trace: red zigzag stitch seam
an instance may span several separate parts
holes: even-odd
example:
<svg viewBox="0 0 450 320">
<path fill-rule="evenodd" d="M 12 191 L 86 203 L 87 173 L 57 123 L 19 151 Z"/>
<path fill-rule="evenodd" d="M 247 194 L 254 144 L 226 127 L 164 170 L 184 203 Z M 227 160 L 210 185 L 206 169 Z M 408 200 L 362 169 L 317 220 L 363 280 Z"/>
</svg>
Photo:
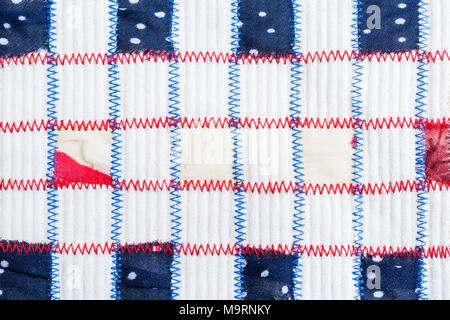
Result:
<svg viewBox="0 0 450 320">
<path fill-rule="evenodd" d="M 18 57 L 0 58 L 0 67 L 12 65 L 25 65 L 40 64 L 45 65 L 51 62 L 56 65 L 87 64 L 128 64 L 147 61 L 158 62 L 169 62 L 173 60 L 180 62 L 213 62 L 226 64 L 237 61 L 241 64 L 262 63 L 267 63 L 286 64 L 295 61 L 306 64 L 315 62 L 346 61 L 350 62 L 356 60 L 375 62 L 398 61 L 425 61 L 428 63 L 439 61 L 450 61 L 450 56 L 447 50 L 440 50 L 425 52 L 419 52 L 415 51 L 388 53 L 378 52 L 367 53 L 345 50 L 327 51 L 320 51 L 304 53 L 298 56 L 294 55 L 256 55 L 227 53 L 210 51 L 202 52 L 182 52 L 170 53 L 166 52 L 130 53 L 126 53 L 111 55 L 104 53 L 75 53 L 60 55 L 52 55 L 37 53 L 33 53 Z"/>
<path fill-rule="evenodd" d="M 244 190 L 245 192 L 270 194 L 302 192 L 307 195 L 310 194 L 353 194 L 357 193 L 364 194 L 387 194 L 405 191 L 416 192 L 419 190 L 438 191 L 449 191 L 450 182 L 436 181 L 427 181 L 424 183 L 411 180 L 383 183 L 370 183 L 361 185 L 345 184 L 308 184 L 298 185 L 291 181 L 287 182 L 283 181 L 279 182 L 250 182 L 238 183 L 231 180 L 202 180 L 185 180 L 175 183 L 171 180 L 141 180 L 137 179 L 121 180 L 111 185 L 105 185 L 75 182 L 71 182 L 51 181 L 47 179 L 0 179 L 0 190 L 39 191 L 43 191 L 52 185 L 55 188 L 64 189 L 64 188 L 76 190 L 89 189 L 94 190 L 99 189 L 118 188 L 125 191 L 133 190 L 138 191 L 170 191 L 170 190 L 211 192 L 212 191 L 229 191 Z"/>
<path fill-rule="evenodd" d="M 237 127 L 252 129 L 282 129 L 295 127 L 328 129 L 333 128 L 342 128 L 352 129 L 356 127 L 367 130 L 399 128 L 421 129 L 430 129 L 444 127 L 449 128 L 450 118 L 445 117 L 437 119 L 398 118 L 380 118 L 364 120 L 365 119 L 357 120 L 350 118 L 326 118 L 322 119 L 318 118 L 301 118 L 293 119 L 289 117 L 283 118 L 239 118 L 237 121 L 232 118 L 215 118 L 211 117 L 199 118 L 178 118 L 160 117 L 158 118 L 133 118 L 116 121 L 102 120 L 74 121 L 70 120 L 66 121 L 62 120 L 55 121 L 45 120 L 22 121 L 16 122 L 0 122 L 0 132 L 7 133 L 15 133 L 31 131 L 64 130 L 82 131 L 95 130 L 109 130 L 113 128 L 118 130 L 167 128 L 180 126 L 182 128 L 228 128 Z"/>
<path fill-rule="evenodd" d="M 407 258 L 446 258 L 450 256 L 450 246 L 441 246 L 423 247 L 419 249 L 416 247 L 401 247 L 385 246 L 377 247 L 367 246 L 357 247 L 353 245 L 300 245 L 298 246 L 283 244 L 263 246 L 238 246 L 234 244 L 222 244 L 218 245 L 214 244 L 181 244 L 177 247 L 168 243 L 157 244 L 153 243 L 132 243 L 116 244 L 107 242 L 104 244 L 86 243 L 82 244 L 64 243 L 48 244 L 44 243 L 36 244 L 27 244 L 8 241 L 4 241 L 0 243 L 0 252 L 7 253 L 30 254 L 42 253 L 77 254 L 93 254 L 97 255 L 101 254 L 122 253 L 174 253 L 188 255 L 234 255 L 238 254 L 247 255 L 290 255 L 294 254 L 311 257 L 323 257 L 338 256 L 342 257 L 359 256 L 400 257 Z"/>
</svg>

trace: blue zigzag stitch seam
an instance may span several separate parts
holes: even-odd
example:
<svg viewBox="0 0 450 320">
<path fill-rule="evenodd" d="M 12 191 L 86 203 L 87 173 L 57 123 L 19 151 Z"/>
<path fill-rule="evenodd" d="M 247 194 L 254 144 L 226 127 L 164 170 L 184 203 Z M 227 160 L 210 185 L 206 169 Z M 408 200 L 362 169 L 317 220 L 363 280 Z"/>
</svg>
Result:
<svg viewBox="0 0 450 320">
<path fill-rule="evenodd" d="M 354 141 L 352 159 L 353 163 L 352 182 L 356 189 L 353 193 L 353 197 L 355 205 L 352 215 L 352 228 L 355 236 L 354 245 L 358 248 L 362 247 L 363 234 L 363 195 L 358 190 L 361 184 L 362 174 L 363 169 L 362 164 L 363 158 L 362 131 L 359 126 L 355 126 L 354 135 Z M 353 73 L 352 78 L 352 119 L 358 123 L 362 115 L 361 85 L 362 79 L 362 62 L 356 57 L 352 64 Z M 360 12 L 361 4 L 359 0 L 353 0 L 352 37 L 352 48 L 357 54 L 359 51 L 359 45 L 358 24 L 361 14 Z M 362 293 L 362 269 L 360 256 L 356 255 L 353 260 L 354 264 L 352 274 L 356 290 L 355 299 L 360 301 Z"/>
<path fill-rule="evenodd" d="M 182 226 L 181 225 L 181 196 L 179 191 L 175 186 L 170 192 L 170 201 L 171 231 L 171 235 L 172 243 L 176 248 L 180 246 Z M 176 119 L 180 119 L 179 82 L 179 67 L 177 62 L 174 58 L 170 63 L 169 68 L 169 117 Z M 170 175 L 174 186 L 178 185 L 179 180 L 180 168 L 181 144 L 181 134 L 179 126 L 172 126 L 170 130 Z M 174 300 L 179 296 L 180 282 L 180 270 L 181 258 L 179 254 L 174 251 L 171 267 L 171 299 Z M 172 12 L 171 19 L 171 33 L 168 39 L 173 47 L 173 54 L 174 56 L 178 49 L 179 26 L 178 18 L 178 5 L 175 0 L 170 0 L 170 7 Z"/>
<path fill-rule="evenodd" d="M 53 0 L 47 1 L 48 19 L 48 52 L 47 83 L 48 87 L 47 92 L 47 118 L 52 123 L 57 120 L 56 104 L 59 100 L 58 95 L 59 84 L 58 83 L 56 62 L 54 58 L 56 46 L 55 43 L 56 39 L 55 24 L 55 4 Z M 50 126 L 48 132 L 48 140 L 47 144 L 48 148 L 47 155 L 47 179 L 51 182 L 47 192 L 48 220 L 48 224 L 47 237 L 50 244 L 55 244 L 58 239 L 58 204 L 57 191 L 53 183 L 54 179 L 55 161 L 55 152 L 57 149 L 57 131 L 55 127 Z M 60 289 L 59 278 L 59 257 L 54 254 L 51 255 L 50 288 L 50 298 L 53 300 L 59 300 Z"/>
<path fill-rule="evenodd" d="M 114 245 L 118 244 L 120 241 L 122 217 L 122 192 L 117 187 L 121 174 L 121 134 L 115 123 L 119 117 L 120 111 L 119 82 L 118 67 L 114 59 L 117 47 L 117 22 L 118 0 L 109 0 L 109 21 L 110 23 L 109 30 L 108 53 L 110 58 L 108 69 L 109 87 L 109 118 L 113 124 L 111 128 L 112 138 L 111 175 L 114 186 L 112 193 L 112 211 L 111 240 Z M 120 299 L 120 288 L 119 284 L 120 278 L 120 255 L 113 253 L 113 265 L 111 269 L 112 291 L 111 298 L 116 300 Z"/>
<path fill-rule="evenodd" d="M 294 247 L 296 248 L 302 243 L 304 234 L 303 227 L 305 198 L 301 187 L 304 182 L 302 147 L 302 131 L 300 127 L 292 126 L 292 145 L 293 151 L 292 155 L 294 176 L 295 182 L 299 192 L 295 192 L 293 224 L 294 238 Z M 291 66 L 291 72 L 290 117 L 295 120 L 299 119 L 301 115 L 301 91 L 300 91 L 303 69 L 301 63 L 294 59 Z M 296 56 L 301 56 L 301 43 L 300 36 L 301 32 L 300 17 L 302 8 L 297 0 L 292 1 L 293 9 L 293 51 Z M 301 256 L 300 254 L 294 262 L 293 269 L 293 294 L 295 301 L 302 297 L 301 289 L 303 283 L 302 272 L 303 265 Z"/>
<path fill-rule="evenodd" d="M 240 72 L 239 63 L 237 58 L 239 47 L 239 12 L 240 0 L 236 0 L 231 3 L 232 19 L 231 51 L 236 55 L 236 60 L 229 65 L 229 81 L 230 93 L 228 102 L 229 106 L 229 116 L 233 124 L 231 130 L 233 145 L 233 177 L 237 187 L 234 193 L 234 200 L 236 207 L 234 217 L 234 227 L 236 235 L 236 246 L 242 246 L 245 239 L 245 226 L 246 218 L 245 214 L 246 210 L 245 191 L 241 187 L 243 183 L 242 141 L 240 130 L 237 124 L 240 116 Z M 244 267 L 244 257 L 238 252 L 235 257 L 234 265 L 235 283 L 235 299 L 242 300 L 244 297 L 242 276 L 242 272 Z"/>
<path fill-rule="evenodd" d="M 424 184 L 426 180 L 425 169 L 426 145 L 425 130 L 422 125 L 416 135 L 416 175 L 419 186 L 423 184 L 424 188 L 419 188 L 417 196 L 417 235 L 416 240 L 418 244 L 417 247 L 420 251 L 426 243 L 427 233 L 427 227 L 426 218 L 428 199 L 428 192 Z M 428 68 L 426 60 L 419 61 L 417 69 L 417 87 L 415 111 L 415 116 L 421 120 L 425 119 L 425 113 L 428 82 Z M 418 21 L 419 25 L 419 50 L 425 52 L 428 48 L 427 44 L 429 27 L 428 22 L 429 15 L 428 4 L 427 0 L 420 0 L 418 6 L 419 17 Z M 426 265 L 423 258 L 419 258 L 418 261 L 417 291 L 419 299 L 424 300 L 428 299 L 425 286 L 426 282 Z"/>
</svg>

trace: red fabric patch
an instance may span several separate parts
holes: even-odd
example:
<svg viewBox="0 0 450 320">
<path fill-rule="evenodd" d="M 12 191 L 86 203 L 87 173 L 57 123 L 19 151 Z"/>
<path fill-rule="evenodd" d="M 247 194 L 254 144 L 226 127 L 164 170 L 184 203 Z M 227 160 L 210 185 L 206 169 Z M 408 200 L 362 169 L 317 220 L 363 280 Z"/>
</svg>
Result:
<svg viewBox="0 0 450 320">
<path fill-rule="evenodd" d="M 65 153 L 59 151 L 55 151 L 56 154 L 55 159 L 55 171 L 54 178 L 56 181 L 56 183 L 66 184 L 67 183 L 83 183 L 105 185 L 112 185 L 112 177 L 101 172 L 93 169 L 87 166 L 80 164 Z"/>
<path fill-rule="evenodd" d="M 425 172 L 428 180 L 438 181 L 443 182 L 450 182 L 450 155 L 448 147 L 447 139 L 448 129 L 444 127 L 440 128 L 436 128 L 427 130 L 425 136 L 427 141 L 426 150 L 426 165 Z"/>
</svg>

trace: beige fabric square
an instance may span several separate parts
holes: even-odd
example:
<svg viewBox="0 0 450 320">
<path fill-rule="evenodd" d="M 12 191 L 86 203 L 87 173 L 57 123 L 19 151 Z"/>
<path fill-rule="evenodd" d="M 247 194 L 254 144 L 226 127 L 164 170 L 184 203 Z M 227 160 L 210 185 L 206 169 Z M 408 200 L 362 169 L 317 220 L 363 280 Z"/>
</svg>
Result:
<svg viewBox="0 0 450 320">
<path fill-rule="evenodd" d="M 181 158 L 181 167 L 180 178 L 188 180 L 229 180 L 233 179 L 233 174 L 232 165 L 233 161 L 232 152 L 232 138 L 230 129 L 214 128 L 201 128 L 199 129 L 182 129 Z"/>
<path fill-rule="evenodd" d="M 302 135 L 304 172 L 304 177 L 305 183 L 317 184 L 321 184 L 351 183 L 352 175 L 352 145 L 353 131 L 350 129 L 331 128 L 333 129 L 307 128 L 302 131 Z"/>
<path fill-rule="evenodd" d="M 112 142 L 112 135 L 110 131 L 103 130 L 83 131 L 62 130 L 58 132 L 57 141 L 58 151 L 62 152 L 69 156 L 80 164 L 90 167 L 90 168 L 110 175 Z"/>
</svg>

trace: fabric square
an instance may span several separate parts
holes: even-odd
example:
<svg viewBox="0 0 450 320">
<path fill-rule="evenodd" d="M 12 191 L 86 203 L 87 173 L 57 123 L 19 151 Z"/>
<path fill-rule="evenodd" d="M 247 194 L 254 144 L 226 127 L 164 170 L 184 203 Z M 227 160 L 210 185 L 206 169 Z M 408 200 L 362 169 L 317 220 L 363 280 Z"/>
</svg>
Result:
<svg viewBox="0 0 450 320">
<path fill-rule="evenodd" d="M 280 192 L 276 191 L 272 193 L 258 192 L 248 192 L 246 195 L 246 220 L 244 224 L 245 228 L 246 238 L 245 245 L 254 246 L 262 246 L 262 248 L 281 245 L 290 247 L 294 240 L 293 222 L 294 206 L 294 195 L 292 191 L 285 192 L 282 189 Z"/>
<path fill-rule="evenodd" d="M 425 170 L 426 178 L 431 181 L 436 181 L 450 183 L 450 158 L 449 154 L 450 148 L 448 137 L 450 136 L 450 130 L 445 125 L 437 128 L 427 128 L 425 134 L 426 141 Z"/>
<path fill-rule="evenodd" d="M 110 25 L 110 10 L 108 1 L 85 0 L 54 0 L 55 27 L 54 34 L 56 50 L 58 54 L 71 56 L 78 53 L 83 54 L 107 54 L 108 48 Z"/>
<path fill-rule="evenodd" d="M 429 48 L 432 52 L 436 50 L 440 51 L 445 50 L 449 51 L 450 47 L 450 19 L 448 19 L 448 12 L 450 12 L 450 3 L 446 0 L 434 0 L 428 2 L 429 13 L 429 17 L 428 21 L 430 27 L 428 44 L 429 42 Z"/>
<path fill-rule="evenodd" d="M 0 240 L 18 239 L 32 243 L 39 243 L 47 241 L 48 218 L 47 201 L 47 195 L 41 185 L 41 190 L 12 190 L 12 188 L 0 187 Z"/>
<path fill-rule="evenodd" d="M 376 256 L 363 256 L 361 259 L 361 273 L 363 285 L 361 300 L 418 300 L 418 295 L 416 289 L 418 284 L 419 260 L 414 258 L 395 256 L 384 257 Z"/>
<path fill-rule="evenodd" d="M 302 297 L 306 300 L 337 300 L 353 300 L 355 295 L 355 286 L 353 271 L 355 256 L 340 256 L 336 255 L 324 256 L 315 256 L 311 253 L 310 255 L 304 255 L 299 261 L 302 265 Z"/>
<path fill-rule="evenodd" d="M 309 245 L 329 246 L 333 246 L 337 244 L 342 245 L 349 245 L 353 244 L 353 240 L 352 221 L 353 203 L 352 195 L 347 193 L 335 193 L 326 194 L 324 191 L 324 194 L 306 194 L 305 199 L 303 227 L 304 233 L 302 237 L 305 243 Z"/>
<path fill-rule="evenodd" d="M 260 118 L 264 121 L 266 119 L 279 118 L 283 119 L 290 116 L 290 100 L 289 98 L 291 86 L 291 77 L 290 64 L 286 63 L 257 63 L 253 62 L 244 64 L 239 66 L 240 70 L 240 110 L 241 118 Z"/>
<path fill-rule="evenodd" d="M 37 180 L 46 178 L 47 158 L 47 135 L 45 131 L 22 131 L 10 133 L 0 133 L 0 145 L 8 152 L 4 152 L 0 160 L 0 178 L 6 181 L 10 179 L 21 181 L 34 179 Z"/>
<path fill-rule="evenodd" d="M 120 263 L 120 296 L 122 300 L 168 300 L 171 296 L 171 272 L 170 268 L 173 258 L 173 245 L 168 243 L 163 243 L 153 242 L 148 245 L 161 246 L 161 248 L 167 248 L 166 252 L 162 251 L 156 252 L 145 252 L 141 250 L 135 253 L 129 245 L 129 253 L 126 249 L 118 254 Z"/>
<path fill-rule="evenodd" d="M 245 256 L 245 266 L 242 275 L 244 294 L 244 300 L 293 300 L 293 266 L 296 260 L 295 256 L 285 255 L 281 253 L 272 251 L 264 255 L 253 255 Z"/>
<path fill-rule="evenodd" d="M 75 185 L 71 185 L 66 188 L 58 189 L 58 220 L 55 224 L 57 227 L 57 238 L 59 242 L 64 243 L 82 244 L 87 243 L 105 243 L 111 240 L 111 191 L 105 188 L 88 186 L 79 183 Z"/>
<path fill-rule="evenodd" d="M 429 204 L 428 221 L 428 225 L 427 229 L 428 237 L 427 244 L 430 246 L 440 246 L 444 245 L 450 246 L 450 215 L 446 213 L 450 212 L 450 198 L 448 195 L 448 190 L 445 189 L 441 190 L 429 191 Z"/>
<path fill-rule="evenodd" d="M 94 64 L 68 64 L 57 67 L 59 89 L 58 87 L 59 104 L 57 108 L 58 114 L 58 118 L 67 121 L 83 120 L 87 121 L 100 120 L 104 120 L 109 118 L 109 90 L 108 65 Z"/>
<path fill-rule="evenodd" d="M 415 112 L 417 85 L 417 62 L 403 60 L 401 61 L 392 61 L 389 59 L 386 61 L 366 61 L 362 62 L 363 69 L 365 74 L 362 78 L 362 88 L 361 92 L 362 96 L 361 103 L 363 113 L 362 117 L 365 119 L 380 118 L 415 118 Z"/>
<path fill-rule="evenodd" d="M 154 51 L 169 52 L 174 49 L 169 39 L 171 32 L 171 22 L 172 8 L 169 0 L 119 0 L 119 4 L 117 32 L 117 51 L 122 53 L 129 52 L 147 52 Z"/>
<path fill-rule="evenodd" d="M 229 66 L 225 63 L 210 62 L 188 63 L 179 64 L 180 79 L 180 88 L 179 92 L 180 108 L 180 115 L 189 119 L 220 118 L 226 118 L 228 115 L 228 101 L 229 89 L 227 85 L 229 75 L 228 70 Z"/>
<path fill-rule="evenodd" d="M 232 157 L 233 144 L 231 130 L 227 128 L 196 129 L 193 128 L 189 129 L 182 129 L 181 134 L 181 157 L 180 179 L 199 181 L 229 181 L 233 179 L 233 155 Z"/>
<path fill-rule="evenodd" d="M 48 12 L 46 0 L 5 0 L 0 3 L 0 57 L 8 57 L 19 56 L 41 50 L 46 50 L 48 47 Z"/>
<path fill-rule="evenodd" d="M 412 128 L 390 127 L 390 128 L 362 130 L 362 139 L 361 143 L 363 147 L 362 155 L 364 160 L 362 167 L 363 169 L 361 182 L 364 184 L 384 184 L 389 187 L 389 184 L 413 182 L 416 177 L 416 135 L 419 131 Z"/>
<path fill-rule="evenodd" d="M 309 60 L 303 67 L 304 74 L 301 81 L 302 87 L 302 98 L 300 102 L 302 106 L 302 117 L 306 117 L 314 120 L 328 118 L 338 118 L 343 119 L 352 117 L 351 108 L 347 107 L 352 103 L 351 99 L 352 83 L 352 65 L 350 61 L 343 61 L 330 59 L 328 62 L 316 60 L 315 61 Z"/>
<path fill-rule="evenodd" d="M 54 180 L 63 185 L 70 183 L 85 183 L 103 185 L 112 185 L 112 179 L 110 175 L 111 163 L 112 136 L 109 130 L 74 131 L 68 130 L 60 130 L 56 138 L 57 140 L 57 148 L 55 158 Z"/>
<path fill-rule="evenodd" d="M 304 128 L 302 132 L 302 137 L 303 151 L 302 149 L 304 179 L 305 183 L 310 184 L 328 185 L 333 184 L 350 184 L 352 179 L 352 145 L 353 133 L 352 129 L 338 128 L 325 129 L 315 128 Z"/>
<path fill-rule="evenodd" d="M 177 6 L 179 10 L 178 18 L 179 24 L 179 49 L 181 53 L 187 52 L 204 53 L 215 53 L 217 54 L 230 52 L 232 21 L 231 1 L 215 0 L 198 0 L 194 1 L 178 1 Z"/>
<path fill-rule="evenodd" d="M 450 293 L 448 289 L 450 285 L 450 273 L 447 271 L 450 270 L 450 259 L 432 258 L 426 258 L 424 260 L 426 267 L 430 276 L 428 281 L 427 290 L 429 292 L 429 296 L 430 300 L 450 300 Z"/>
<path fill-rule="evenodd" d="M 122 167 L 123 177 L 129 181 L 141 181 L 145 180 L 150 181 L 162 180 L 170 181 L 170 176 L 169 170 L 170 164 L 169 160 L 170 148 L 170 142 L 169 138 L 170 130 L 167 128 L 146 128 L 142 128 L 122 131 L 123 147 L 122 159 L 123 163 Z"/>
<path fill-rule="evenodd" d="M 106 252 L 103 254 L 64 254 L 58 256 L 60 282 L 61 300 L 108 300 L 111 296 L 112 284 L 110 271 L 113 266 L 113 257 Z"/>
<path fill-rule="evenodd" d="M 139 183 L 135 180 L 136 188 L 130 187 L 123 195 L 123 219 L 122 228 L 122 240 L 128 243 L 144 243 L 151 239 L 157 239 L 163 242 L 171 241 L 172 225 L 170 213 L 171 211 L 170 193 L 168 189 L 162 188 L 162 190 L 156 187 L 154 189 L 150 187 L 145 188 L 143 180 L 140 178 Z M 152 183 L 147 183 L 147 187 L 151 185 L 156 186 L 156 181 Z M 166 181 L 167 185 L 170 183 Z"/>
<path fill-rule="evenodd" d="M 436 59 L 435 62 L 427 65 L 429 69 L 428 97 L 429 101 L 426 110 L 427 119 L 436 119 L 444 117 L 450 117 L 450 59 Z"/>
<path fill-rule="evenodd" d="M 419 19 L 418 0 L 404 0 L 400 1 L 392 0 L 361 0 L 358 7 L 360 14 L 358 21 L 358 26 L 359 46 L 361 51 L 370 53 L 375 51 L 388 52 L 403 52 L 418 49 L 419 23 Z"/>
<path fill-rule="evenodd" d="M 11 64 L 0 69 L 0 83 L 1 111 L 2 109 L 1 120 L 3 123 L 7 122 L 34 121 L 46 118 L 46 111 L 44 107 L 47 97 L 47 74 L 46 70 L 47 66 L 43 63 L 35 64 Z"/>
<path fill-rule="evenodd" d="M 402 192 L 398 191 L 387 193 L 384 190 L 379 193 L 373 194 L 366 194 L 362 196 L 363 206 L 363 217 L 360 221 L 362 222 L 363 237 L 362 244 L 376 248 L 386 248 L 387 251 L 390 247 L 396 248 L 399 247 L 415 248 L 417 244 L 416 238 L 417 236 L 417 193 L 409 190 Z"/>
<path fill-rule="evenodd" d="M 189 205 L 184 205 L 180 214 L 182 223 L 181 242 L 199 245 L 209 246 L 233 243 L 235 240 L 234 227 L 234 219 L 235 209 L 233 205 L 233 193 L 225 191 L 221 192 L 210 189 L 209 191 L 192 190 L 186 191 L 181 193 L 181 202 Z"/>
<path fill-rule="evenodd" d="M 122 103 L 121 108 L 123 118 L 131 120 L 136 119 L 138 121 L 141 119 L 155 119 L 168 117 L 169 93 L 169 84 L 168 80 L 169 76 L 169 61 L 158 60 L 156 64 L 154 61 L 138 61 L 128 64 L 118 64 L 118 69 L 120 76 L 120 83 Z"/>
<path fill-rule="evenodd" d="M 353 13 L 353 0 L 304 0 L 301 2 L 300 25 L 300 33 L 301 49 L 304 54 L 310 53 L 312 54 L 325 52 L 328 53 L 332 51 L 341 53 L 345 51 L 349 52 L 353 49 L 351 41 L 352 37 Z"/>
<path fill-rule="evenodd" d="M 293 34 L 293 10 L 291 1 L 277 0 L 261 0 L 257 1 L 249 0 L 240 0 L 238 14 L 241 23 L 239 29 L 240 40 L 239 41 L 239 52 L 257 55 L 283 55 L 292 54 Z"/>
<path fill-rule="evenodd" d="M 15 251 L 16 252 L 5 252 L 0 249 L 0 300 L 50 300 L 50 282 L 51 258 L 49 253 L 37 251 L 28 253 Z M 30 243 L 13 241 L 9 243 L 12 246 L 16 245 L 19 247 L 23 246 L 28 249 Z M 2 241 L 3 246 L 5 249 L 8 242 Z M 35 246 L 38 244 L 31 244 Z"/>
<path fill-rule="evenodd" d="M 236 277 L 234 264 L 236 256 L 232 254 L 223 254 L 215 255 L 201 253 L 199 254 L 182 254 L 180 257 L 180 289 L 179 291 L 181 296 L 177 297 L 181 300 L 233 300 L 235 296 L 235 291 Z M 212 245 L 210 248 L 213 249 Z"/>
<path fill-rule="evenodd" d="M 246 128 L 242 130 L 243 159 L 245 179 L 252 182 L 265 183 L 269 181 L 273 181 L 289 183 L 293 178 L 292 151 L 292 130 L 285 128 L 273 129 L 261 128 L 257 129 L 253 128 Z"/>
</svg>

